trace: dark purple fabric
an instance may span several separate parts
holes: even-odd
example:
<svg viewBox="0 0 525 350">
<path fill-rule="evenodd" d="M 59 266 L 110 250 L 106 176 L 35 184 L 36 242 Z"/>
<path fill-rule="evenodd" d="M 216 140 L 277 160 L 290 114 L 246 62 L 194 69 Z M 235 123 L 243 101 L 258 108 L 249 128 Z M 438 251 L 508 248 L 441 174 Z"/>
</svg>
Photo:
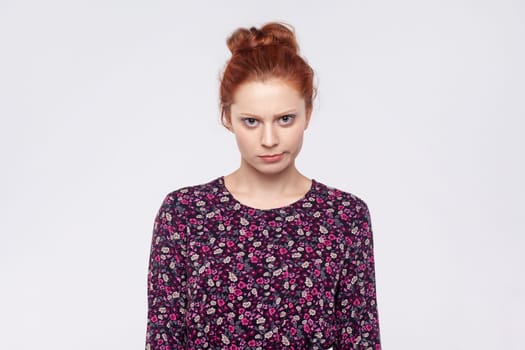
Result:
<svg viewBox="0 0 525 350">
<path fill-rule="evenodd" d="M 148 276 L 148 314 L 146 349 L 329 349 L 381 349 L 377 307 L 371 222 L 367 204 L 353 194 L 335 189 L 313 180 L 311 188 L 303 198 L 285 207 L 266 210 L 251 208 L 240 203 L 228 192 L 222 176 L 207 183 L 175 190 L 166 196 L 155 219 Z"/>
</svg>

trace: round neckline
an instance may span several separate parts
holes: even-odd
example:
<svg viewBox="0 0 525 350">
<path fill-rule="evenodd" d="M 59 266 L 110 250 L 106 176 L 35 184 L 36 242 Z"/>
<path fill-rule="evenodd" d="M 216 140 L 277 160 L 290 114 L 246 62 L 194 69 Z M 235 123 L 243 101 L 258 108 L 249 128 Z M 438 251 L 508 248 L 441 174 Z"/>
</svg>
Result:
<svg viewBox="0 0 525 350">
<path fill-rule="evenodd" d="M 264 209 L 260 208 L 256 208 L 242 203 L 229 191 L 225 184 L 224 176 L 220 176 L 217 180 L 222 188 L 222 192 L 227 194 L 232 200 L 236 204 L 243 208 L 248 210 L 252 210 L 258 212 L 272 212 L 290 209 L 305 201 L 315 190 L 317 182 L 314 178 L 311 179 L 311 183 L 310 187 L 306 193 L 298 199 L 291 203 L 284 206 L 273 208 Z"/>
</svg>

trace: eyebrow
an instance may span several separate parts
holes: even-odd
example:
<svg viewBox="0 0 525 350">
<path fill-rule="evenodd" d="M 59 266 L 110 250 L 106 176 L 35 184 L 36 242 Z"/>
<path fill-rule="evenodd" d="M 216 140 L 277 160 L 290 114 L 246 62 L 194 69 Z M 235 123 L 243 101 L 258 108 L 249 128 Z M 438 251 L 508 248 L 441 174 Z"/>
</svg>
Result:
<svg viewBox="0 0 525 350">
<path fill-rule="evenodd" d="M 297 113 L 296 109 L 291 109 L 274 115 L 273 117 L 278 117 L 283 116 L 288 114 Z M 260 116 L 251 113 L 239 112 L 239 115 L 245 116 L 254 117 L 260 118 Z"/>
</svg>

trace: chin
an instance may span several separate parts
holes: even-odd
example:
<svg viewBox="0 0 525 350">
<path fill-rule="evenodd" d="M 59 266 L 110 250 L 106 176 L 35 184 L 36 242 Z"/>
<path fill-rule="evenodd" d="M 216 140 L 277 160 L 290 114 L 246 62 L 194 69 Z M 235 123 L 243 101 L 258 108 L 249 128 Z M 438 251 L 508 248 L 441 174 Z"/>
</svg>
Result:
<svg viewBox="0 0 525 350">
<path fill-rule="evenodd" d="M 269 175 L 277 175 L 282 173 L 285 172 L 293 167 L 293 165 L 291 164 L 267 164 L 259 165 L 260 164 L 256 165 L 257 166 L 251 165 L 253 169 L 262 174 Z"/>
</svg>

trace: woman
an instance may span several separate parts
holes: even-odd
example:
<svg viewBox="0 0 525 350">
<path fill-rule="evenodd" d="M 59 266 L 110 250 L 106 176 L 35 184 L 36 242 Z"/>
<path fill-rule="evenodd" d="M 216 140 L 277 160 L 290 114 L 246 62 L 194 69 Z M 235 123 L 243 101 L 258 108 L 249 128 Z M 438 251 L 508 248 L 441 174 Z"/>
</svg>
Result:
<svg viewBox="0 0 525 350">
<path fill-rule="evenodd" d="M 146 349 L 380 349 L 371 224 L 367 204 L 354 195 L 325 185 L 300 173 L 294 163 L 301 148 L 303 136 L 311 117 L 314 93 L 312 68 L 298 55 L 298 48 L 292 28 L 278 23 L 268 23 L 263 28 L 237 29 L 226 42 L 232 54 L 223 74 L 220 90 L 223 125 L 235 135 L 241 157 L 240 167 L 233 172 L 204 184 L 182 188 L 167 194 L 155 219 L 148 278 L 148 319 Z"/>
</svg>

